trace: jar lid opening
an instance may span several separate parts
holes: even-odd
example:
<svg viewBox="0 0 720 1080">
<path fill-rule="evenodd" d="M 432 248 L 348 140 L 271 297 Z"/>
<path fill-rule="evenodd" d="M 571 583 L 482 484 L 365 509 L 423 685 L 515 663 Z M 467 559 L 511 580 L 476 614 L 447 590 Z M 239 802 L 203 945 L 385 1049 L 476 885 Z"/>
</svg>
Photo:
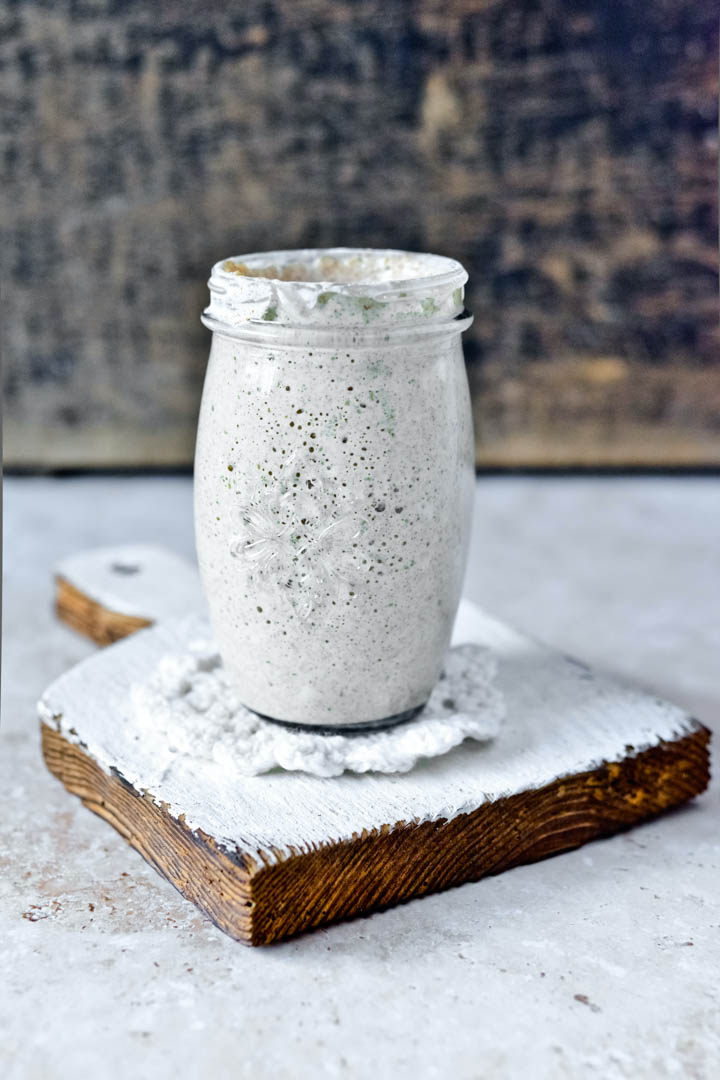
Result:
<svg viewBox="0 0 720 1080">
<path fill-rule="evenodd" d="M 261 252 L 224 259 L 214 265 L 209 282 L 210 303 L 204 314 L 206 323 L 233 329 L 249 324 L 273 323 L 280 327 L 319 327 L 330 328 L 398 325 L 428 322 L 449 322 L 464 311 L 464 286 L 468 276 L 460 262 L 443 256 L 388 249 L 325 248 Z"/>
</svg>

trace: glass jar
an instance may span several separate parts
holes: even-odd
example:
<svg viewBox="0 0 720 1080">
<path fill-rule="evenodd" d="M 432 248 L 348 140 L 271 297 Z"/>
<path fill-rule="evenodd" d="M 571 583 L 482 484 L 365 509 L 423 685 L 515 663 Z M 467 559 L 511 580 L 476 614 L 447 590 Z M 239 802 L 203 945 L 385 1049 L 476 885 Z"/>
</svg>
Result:
<svg viewBox="0 0 720 1080">
<path fill-rule="evenodd" d="M 259 252 L 215 264 L 209 284 L 212 299 L 202 320 L 214 333 L 200 412 L 195 462 L 195 527 L 199 563 L 213 627 L 225 667 L 244 704 L 266 718 L 316 729 L 362 730 L 406 720 L 424 706 L 441 671 L 460 596 L 467 551 L 474 472 L 471 410 L 460 335 L 472 323 L 462 303 L 467 273 L 458 262 L 439 256 L 369 248 Z"/>
</svg>

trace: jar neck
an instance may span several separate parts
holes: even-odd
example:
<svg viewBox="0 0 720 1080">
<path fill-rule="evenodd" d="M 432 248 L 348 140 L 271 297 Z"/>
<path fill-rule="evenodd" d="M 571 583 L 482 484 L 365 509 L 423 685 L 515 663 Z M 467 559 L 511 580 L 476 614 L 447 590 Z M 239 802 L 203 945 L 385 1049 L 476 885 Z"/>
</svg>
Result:
<svg viewBox="0 0 720 1080">
<path fill-rule="evenodd" d="M 408 333 L 457 332 L 465 328 L 464 289 L 467 273 L 459 262 L 441 256 L 390 250 L 337 248 L 257 253 L 223 261 L 214 265 L 209 283 L 211 298 L 202 320 L 210 329 L 228 336 L 290 341 L 291 335 L 366 338 L 393 340 L 400 332 L 406 341 Z"/>
<path fill-rule="evenodd" d="M 444 323 L 420 324 L 404 324 L 400 326 L 356 328 L 293 327 L 247 323 L 237 327 L 232 327 L 211 318 L 205 313 L 201 316 L 201 322 L 217 336 L 251 344 L 286 350 L 329 349 L 340 350 L 350 344 L 355 349 L 389 349 L 416 344 L 420 347 L 437 339 L 461 334 L 469 328 L 473 321 L 473 316 L 465 310 L 461 315 Z"/>
</svg>

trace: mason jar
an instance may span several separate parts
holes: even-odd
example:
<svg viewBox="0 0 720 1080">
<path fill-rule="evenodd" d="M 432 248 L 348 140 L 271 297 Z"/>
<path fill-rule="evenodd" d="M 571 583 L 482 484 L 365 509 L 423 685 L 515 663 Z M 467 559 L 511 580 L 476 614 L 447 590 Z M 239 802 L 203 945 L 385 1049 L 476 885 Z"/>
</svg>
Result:
<svg viewBox="0 0 720 1080">
<path fill-rule="evenodd" d="M 199 564 L 213 628 L 225 668 L 245 705 L 267 719 L 317 730 L 365 730 L 410 719 L 425 704 L 442 669 L 461 592 L 467 551 L 473 486 L 473 444 L 471 410 L 460 335 L 472 323 L 464 308 L 465 269 L 453 259 L 401 250 L 339 249 L 257 252 L 216 263 L 209 282 L 211 299 L 202 321 L 214 333 L 200 411 L 195 461 L 195 528 Z"/>
</svg>

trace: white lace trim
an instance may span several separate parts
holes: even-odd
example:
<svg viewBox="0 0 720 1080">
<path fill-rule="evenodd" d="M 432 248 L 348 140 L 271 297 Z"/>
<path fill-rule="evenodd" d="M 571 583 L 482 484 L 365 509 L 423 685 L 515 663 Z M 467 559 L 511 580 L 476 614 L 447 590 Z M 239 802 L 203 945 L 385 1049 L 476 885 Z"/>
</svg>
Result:
<svg viewBox="0 0 720 1080">
<path fill-rule="evenodd" d="M 191 644 L 187 653 L 166 655 L 146 681 L 131 688 L 131 701 L 140 727 L 162 736 L 171 756 L 186 756 L 214 762 L 224 770 L 246 776 L 265 773 L 277 767 L 327 777 L 337 776 L 345 771 L 391 773 L 409 772 L 419 759 L 443 755 L 469 737 L 482 742 L 496 737 L 505 714 L 504 697 L 495 684 L 496 660 L 491 650 L 475 644 L 464 644 L 448 651 L 445 669 L 425 709 L 413 720 L 382 731 L 365 734 L 325 734 L 295 731 L 263 720 L 241 703 L 239 692 L 230 684 L 214 643 L 201 639 Z"/>
</svg>

